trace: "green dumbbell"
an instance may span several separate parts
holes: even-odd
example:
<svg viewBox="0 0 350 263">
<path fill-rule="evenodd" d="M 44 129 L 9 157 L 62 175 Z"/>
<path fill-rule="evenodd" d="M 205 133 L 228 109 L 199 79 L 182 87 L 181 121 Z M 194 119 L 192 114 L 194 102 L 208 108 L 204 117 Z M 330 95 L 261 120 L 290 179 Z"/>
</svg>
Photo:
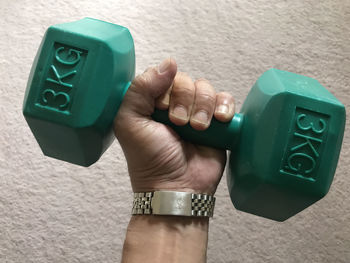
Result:
<svg viewBox="0 0 350 263">
<path fill-rule="evenodd" d="M 237 209 L 278 221 L 284 221 L 325 196 L 329 190 L 337 164 L 345 126 L 345 108 L 336 98 L 314 79 L 288 72 L 270 68 L 259 78 L 249 93 L 240 113 L 236 114 L 231 122 L 223 123 L 213 120 L 210 127 L 204 131 L 193 130 L 189 125 L 180 127 L 174 125 L 169 121 L 167 111 L 156 110 L 153 116 L 155 120 L 171 126 L 183 138 L 192 142 L 231 151 L 227 180 L 232 202 Z M 128 30 L 123 27 L 94 19 L 86 18 L 79 21 L 53 26 L 48 29 L 35 59 L 29 79 L 24 101 L 23 113 L 36 139 L 45 155 L 80 165 L 88 166 L 97 161 L 113 140 L 112 124 L 123 97 L 135 75 L 135 60 L 133 40 Z"/>
</svg>

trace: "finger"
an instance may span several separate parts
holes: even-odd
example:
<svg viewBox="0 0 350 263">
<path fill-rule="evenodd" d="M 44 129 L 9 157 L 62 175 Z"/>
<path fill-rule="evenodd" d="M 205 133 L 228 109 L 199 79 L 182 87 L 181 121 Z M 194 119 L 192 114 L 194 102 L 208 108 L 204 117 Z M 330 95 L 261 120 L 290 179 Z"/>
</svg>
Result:
<svg viewBox="0 0 350 263">
<path fill-rule="evenodd" d="M 164 93 L 157 98 L 155 102 L 156 104 L 156 108 L 160 109 L 161 110 L 167 110 L 169 108 L 170 100 L 170 96 L 172 89 L 173 83 L 170 88 Z"/>
<path fill-rule="evenodd" d="M 144 71 L 143 73 L 145 73 L 153 69 L 155 67 L 149 67 L 145 70 Z"/>
<path fill-rule="evenodd" d="M 139 93 L 144 93 L 144 95 L 150 95 L 154 99 L 158 97 L 166 91 L 171 85 L 176 74 L 177 66 L 175 60 L 171 58 L 168 58 L 162 61 L 158 67 L 153 67 L 149 68 L 143 73 L 135 78 L 130 87 L 129 90 L 136 91 Z"/>
<path fill-rule="evenodd" d="M 187 124 L 189 120 L 190 114 L 192 110 L 192 106 L 194 101 L 195 91 L 195 87 L 193 82 L 191 78 L 185 73 L 178 73 L 175 78 L 174 81 L 170 97 L 169 113 L 169 117 L 170 121 L 177 125 L 181 126 Z"/>
<path fill-rule="evenodd" d="M 216 103 L 214 115 L 216 119 L 222 122 L 226 122 L 230 121 L 233 117 L 235 112 L 235 104 L 234 99 L 232 95 L 226 92 L 221 92 L 216 94 Z"/>
<path fill-rule="evenodd" d="M 214 89 L 208 81 L 204 79 L 200 79 L 195 82 L 195 98 L 191 115 L 190 119 L 190 123 L 193 128 L 197 130 L 204 130 L 209 127 L 215 108 L 216 97 L 216 93 Z"/>
<path fill-rule="evenodd" d="M 130 86 L 123 100 L 122 106 L 121 110 L 127 109 L 130 112 L 135 112 L 143 116 L 148 116 L 152 114 L 154 109 L 155 101 L 159 96 L 167 91 L 170 87 L 173 81 L 177 71 L 177 66 L 175 60 L 171 58 L 166 59 L 157 67 L 148 68 L 145 72 L 140 75 L 136 77 Z"/>
</svg>

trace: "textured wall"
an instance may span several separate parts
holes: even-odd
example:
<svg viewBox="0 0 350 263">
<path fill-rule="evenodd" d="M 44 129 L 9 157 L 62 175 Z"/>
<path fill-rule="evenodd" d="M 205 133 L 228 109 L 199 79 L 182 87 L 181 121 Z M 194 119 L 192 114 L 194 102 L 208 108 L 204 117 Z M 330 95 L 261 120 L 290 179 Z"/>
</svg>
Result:
<svg viewBox="0 0 350 263">
<path fill-rule="evenodd" d="M 99 162 L 89 168 L 83 168 L 44 157 L 25 122 L 21 112 L 22 102 L 27 79 L 33 59 L 46 28 L 52 24 L 75 20 L 87 16 L 121 24 L 129 28 L 135 39 L 138 72 L 170 55 L 177 59 L 180 70 L 189 72 L 193 78 L 205 77 L 212 81 L 217 90 L 228 91 L 235 95 L 239 108 L 253 83 L 262 72 L 271 67 L 292 71 L 316 78 L 343 102 L 350 110 L 350 42 L 350 2 L 346 0 L 300 0 L 288 1 L 284 0 L 188 1 L 162 1 L 140 0 L 126 1 L 104 0 L 74 1 L 48 0 L 0 0 L 0 196 L 0 262 L 120 262 L 121 250 L 131 205 L 131 191 L 124 157 L 116 141 Z M 350 262 L 350 128 L 348 122 L 343 146 L 334 182 L 327 197 L 284 223 L 278 223 L 237 211 L 233 207 L 229 199 L 225 179 L 221 182 L 217 194 L 217 204 L 215 218 L 211 220 L 208 262 Z"/>
</svg>

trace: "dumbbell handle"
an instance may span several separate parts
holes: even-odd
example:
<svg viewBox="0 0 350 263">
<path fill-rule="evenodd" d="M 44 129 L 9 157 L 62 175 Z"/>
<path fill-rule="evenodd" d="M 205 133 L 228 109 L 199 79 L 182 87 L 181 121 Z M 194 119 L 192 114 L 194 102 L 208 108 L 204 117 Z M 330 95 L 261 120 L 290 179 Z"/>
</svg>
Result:
<svg viewBox="0 0 350 263">
<path fill-rule="evenodd" d="M 174 124 L 169 120 L 168 115 L 168 111 L 164 110 L 160 110 L 156 109 L 152 116 L 152 118 L 156 121 L 167 125 L 174 129 L 175 132 L 182 138 L 193 143 L 212 147 L 222 149 L 233 150 L 239 138 L 239 136 L 243 122 L 243 115 L 239 113 L 235 114 L 232 120 L 226 123 L 220 122 L 213 118 L 210 125 L 207 129 L 203 131 L 199 131 L 194 129 L 188 124 L 184 126 L 178 126 Z"/>
</svg>

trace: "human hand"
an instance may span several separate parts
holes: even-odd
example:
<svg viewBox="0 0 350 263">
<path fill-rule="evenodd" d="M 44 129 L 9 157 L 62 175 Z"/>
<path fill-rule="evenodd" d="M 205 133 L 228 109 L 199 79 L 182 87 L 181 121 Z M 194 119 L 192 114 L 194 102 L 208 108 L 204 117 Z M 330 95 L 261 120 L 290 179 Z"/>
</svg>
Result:
<svg viewBox="0 0 350 263">
<path fill-rule="evenodd" d="M 166 59 L 157 67 L 150 68 L 134 79 L 125 96 L 114 122 L 114 131 L 122 147 L 128 164 L 128 168 L 132 186 L 134 192 L 143 192 L 159 190 L 166 190 L 214 194 L 223 172 L 226 160 L 226 151 L 197 145 L 182 140 L 170 127 L 152 120 L 151 116 L 155 108 L 164 110 L 169 109 L 169 120 L 177 125 L 184 125 L 188 123 L 196 130 L 204 130 L 209 127 L 213 115 L 217 120 L 224 122 L 231 120 L 234 114 L 234 99 L 230 94 L 222 92 L 217 93 L 207 80 L 201 79 L 194 82 L 187 74 L 178 72 L 176 62 L 172 59 Z"/>
</svg>

